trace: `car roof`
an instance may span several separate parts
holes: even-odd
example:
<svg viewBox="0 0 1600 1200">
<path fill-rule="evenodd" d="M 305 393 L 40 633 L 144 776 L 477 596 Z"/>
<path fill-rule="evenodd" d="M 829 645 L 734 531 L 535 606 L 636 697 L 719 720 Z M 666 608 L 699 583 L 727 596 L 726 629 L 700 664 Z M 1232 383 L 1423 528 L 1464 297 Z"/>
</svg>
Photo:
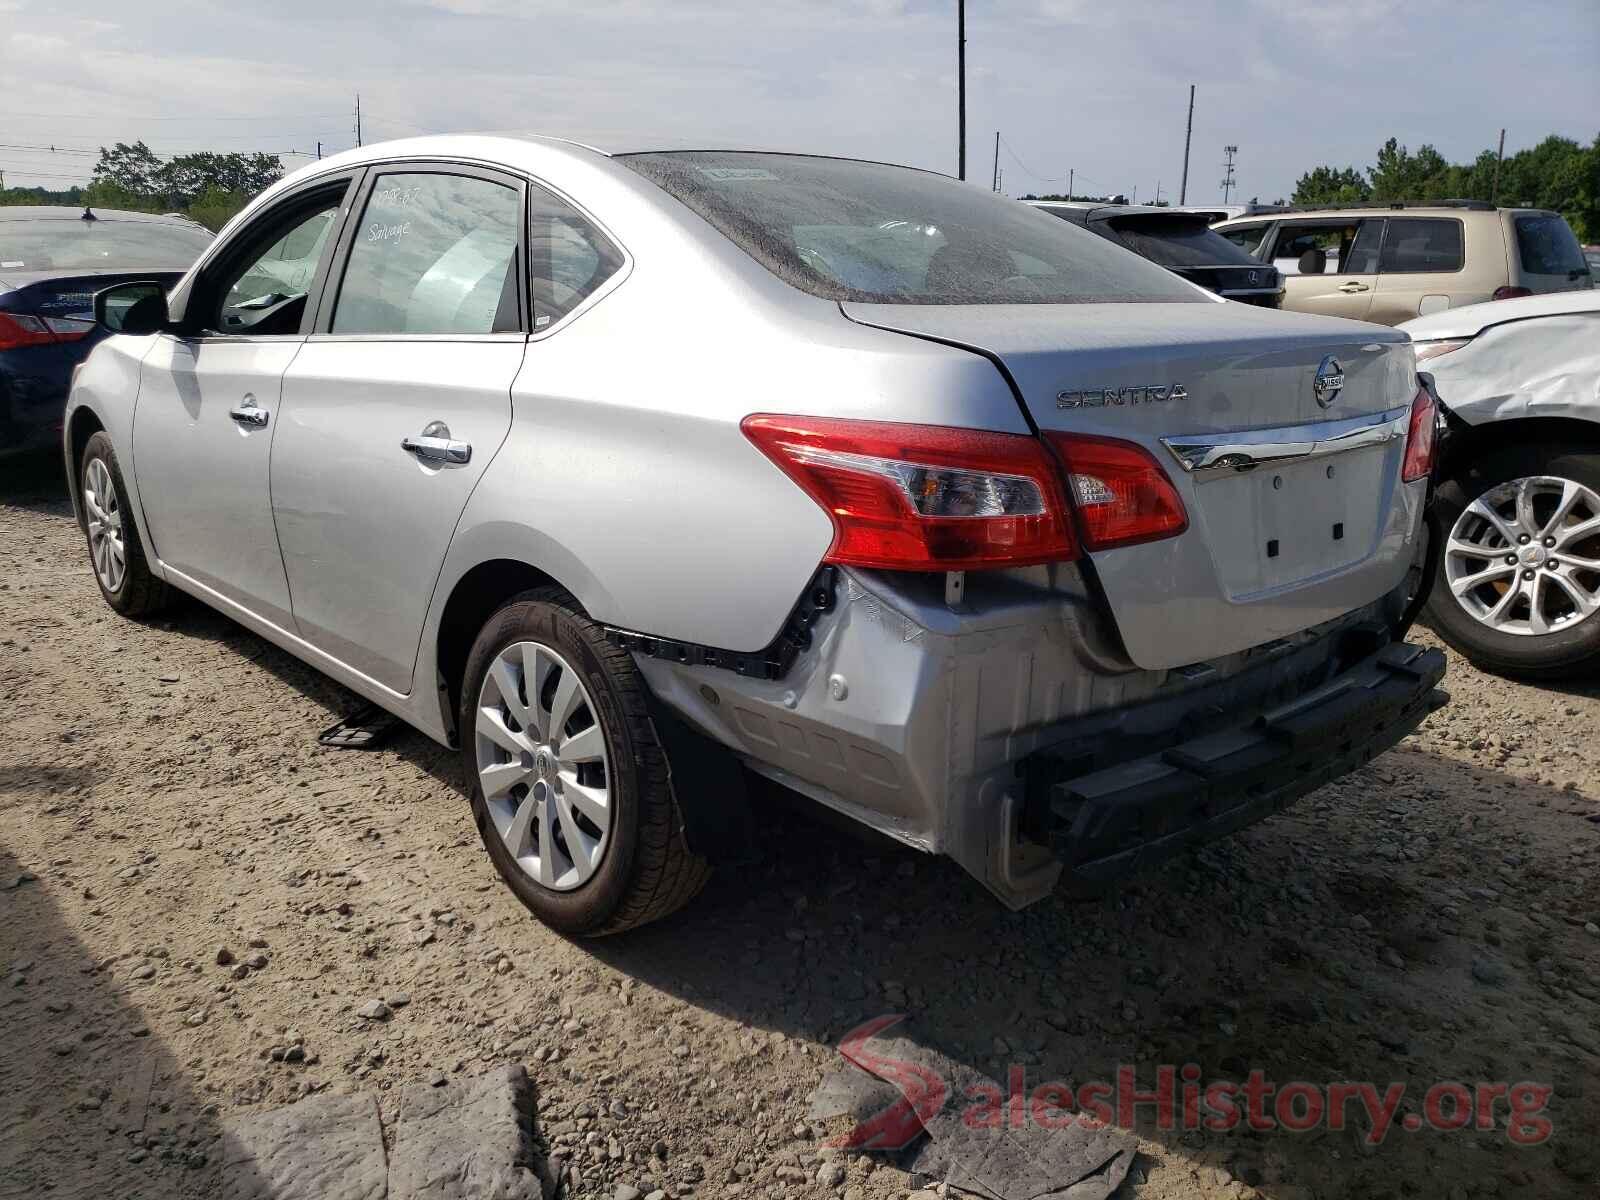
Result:
<svg viewBox="0 0 1600 1200">
<path fill-rule="evenodd" d="M 189 218 L 167 214 L 157 214 L 96 207 L 47 205 L 12 205 L 0 207 L 0 222 L 14 222 L 48 220 L 82 220 L 86 211 L 92 212 L 95 219 L 132 223 L 148 223 L 164 225 L 181 225 L 204 230 L 204 226 Z"/>
<path fill-rule="evenodd" d="M 1490 301 L 1418 317 L 1399 326 L 1417 340 L 1432 340 L 1475 337 L 1485 329 L 1498 324 L 1558 315 L 1600 312 L 1600 289 L 1582 289 L 1565 291 L 1507 300 Z"/>
<path fill-rule="evenodd" d="M 1046 209 L 1066 209 L 1083 215 L 1086 220 L 1109 220 L 1126 216 L 1152 216 L 1156 215 L 1183 218 L 1202 224 L 1207 224 L 1203 213 L 1164 206 L 1102 203 L 1097 202 L 1024 200 L 1030 206 Z"/>
<path fill-rule="evenodd" d="M 1330 220 L 1356 220 L 1369 216 L 1442 217 L 1461 218 L 1468 215 L 1494 217 L 1504 213 L 1524 215 L 1559 216 L 1553 211 L 1519 206 L 1473 207 L 1451 204 L 1418 205 L 1400 204 L 1364 204 L 1323 208 L 1291 208 L 1271 213 L 1261 212 L 1217 222 L 1218 226 L 1269 221 L 1317 219 Z"/>
</svg>

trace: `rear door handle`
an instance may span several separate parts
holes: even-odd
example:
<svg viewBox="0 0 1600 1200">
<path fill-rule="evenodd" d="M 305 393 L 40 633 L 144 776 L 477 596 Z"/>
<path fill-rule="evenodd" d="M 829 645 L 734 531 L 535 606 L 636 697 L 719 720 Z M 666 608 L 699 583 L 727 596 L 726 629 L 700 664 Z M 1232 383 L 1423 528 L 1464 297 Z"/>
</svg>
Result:
<svg viewBox="0 0 1600 1200">
<path fill-rule="evenodd" d="M 268 424 L 269 416 L 268 411 L 257 406 L 253 398 L 248 398 L 239 406 L 231 409 L 229 415 L 236 423 L 253 428 L 262 428 Z"/>
<path fill-rule="evenodd" d="M 418 437 L 404 437 L 400 444 L 403 449 L 426 461 L 456 464 L 465 464 L 470 461 L 472 448 L 469 443 L 452 440 L 448 426 L 438 420 L 429 423 Z"/>
<path fill-rule="evenodd" d="M 1370 290 L 1368 285 L 1354 281 L 1349 281 L 1339 286 L 1339 290 L 1344 293 L 1349 294 L 1364 292 Z"/>
</svg>

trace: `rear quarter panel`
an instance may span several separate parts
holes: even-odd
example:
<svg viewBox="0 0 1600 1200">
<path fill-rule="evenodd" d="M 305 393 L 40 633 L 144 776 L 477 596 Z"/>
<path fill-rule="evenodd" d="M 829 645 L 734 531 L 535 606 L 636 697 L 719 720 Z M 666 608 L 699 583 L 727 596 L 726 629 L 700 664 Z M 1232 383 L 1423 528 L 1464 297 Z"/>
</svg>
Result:
<svg viewBox="0 0 1600 1200">
<path fill-rule="evenodd" d="M 513 391 L 513 431 L 467 506 L 441 578 L 440 597 L 474 564 L 498 556 L 529 562 L 569 587 L 593 618 L 643 632 L 738 651 L 758 651 L 775 638 L 833 540 L 830 517 L 742 436 L 740 421 L 750 413 L 769 412 L 957 425 L 1026 433 L 1028 428 L 1000 372 L 978 354 L 851 323 L 834 303 L 803 294 L 778 280 L 692 213 L 618 163 L 605 168 L 623 174 L 569 188 L 629 252 L 629 275 L 615 290 L 568 322 L 533 339 Z"/>
</svg>

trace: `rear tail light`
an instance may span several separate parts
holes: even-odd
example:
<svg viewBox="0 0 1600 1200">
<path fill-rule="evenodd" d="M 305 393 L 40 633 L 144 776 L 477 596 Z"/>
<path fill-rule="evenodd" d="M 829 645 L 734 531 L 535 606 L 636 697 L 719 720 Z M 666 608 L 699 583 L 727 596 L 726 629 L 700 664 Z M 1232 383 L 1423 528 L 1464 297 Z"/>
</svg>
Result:
<svg viewBox="0 0 1600 1200">
<path fill-rule="evenodd" d="M 94 329 L 94 322 L 70 318 L 42 317 L 22 313 L 0 312 L 0 350 L 13 349 L 28 346 L 45 345 L 78 340 L 88 335 Z"/>
<path fill-rule="evenodd" d="M 43 318 L 45 324 L 58 340 L 64 342 L 78 340 L 88 335 L 94 328 L 94 321 L 71 318 L 48 318 Z"/>
<path fill-rule="evenodd" d="M 1180 496 L 1159 462 L 1144 448 L 1128 441 L 1064 433 L 1047 433 L 1046 438 L 1065 464 L 1083 542 L 1088 550 L 1103 550 L 1158 540 L 1182 534 L 1188 527 L 1187 513 Z"/>
<path fill-rule="evenodd" d="M 1530 288 L 1519 286 L 1508 286 L 1504 285 L 1496 288 L 1492 295 L 1492 300 L 1504 300 L 1531 296 L 1534 294 Z"/>
<path fill-rule="evenodd" d="M 1437 407 L 1428 387 L 1419 387 L 1411 408 L 1406 449 L 1402 471 L 1402 481 L 1411 482 L 1429 477 L 1433 471 L 1437 438 Z"/>
<path fill-rule="evenodd" d="M 0 312 L 0 351 L 30 346 L 53 344 L 57 339 L 43 319 L 28 314 Z"/>
<path fill-rule="evenodd" d="M 832 517 L 836 536 L 825 560 L 835 564 L 884 569 L 944 571 L 1025 565 L 1072 559 L 1077 553 L 1059 473 L 1041 443 L 1033 437 L 939 426 L 763 414 L 755 414 L 741 422 L 745 435 Z"/>
<path fill-rule="evenodd" d="M 1416 362 L 1419 364 L 1452 352 L 1467 345 L 1471 339 L 1461 338 L 1419 342 L 1412 343 Z"/>
</svg>

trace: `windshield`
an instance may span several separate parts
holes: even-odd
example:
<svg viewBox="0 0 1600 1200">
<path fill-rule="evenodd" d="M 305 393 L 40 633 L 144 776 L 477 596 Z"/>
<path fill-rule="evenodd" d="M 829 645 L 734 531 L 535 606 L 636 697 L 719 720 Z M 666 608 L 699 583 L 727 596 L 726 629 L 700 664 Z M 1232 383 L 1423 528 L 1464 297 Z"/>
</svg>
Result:
<svg viewBox="0 0 1600 1200">
<path fill-rule="evenodd" d="M 77 216 L 0 221 L 0 268 L 23 271 L 162 268 L 179 270 L 191 264 L 213 239 L 205 230 L 185 224 L 154 221 L 121 221 L 110 217 L 89 221 Z"/>
<path fill-rule="evenodd" d="M 1154 214 L 1116 217 L 1109 224 L 1126 245 L 1156 263 L 1174 268 L 1229 265 L 1260 266 L 1259 262 L 1232 241 L 1211 229 L 1203 217 Z"/>
<path fill-rule="evenodd" d="M 932 173 L 881 164 L 793 155 L 726 152 L 626 154 L 621 160 L 694 210 L 752 257 L 788 283 L 813 295 L 833 300 L 911 304 L 973 304 L 1206 301 L 1205 297 L 1167 272 L 1110 243 L 1025 204 Z"/>
</svg>

